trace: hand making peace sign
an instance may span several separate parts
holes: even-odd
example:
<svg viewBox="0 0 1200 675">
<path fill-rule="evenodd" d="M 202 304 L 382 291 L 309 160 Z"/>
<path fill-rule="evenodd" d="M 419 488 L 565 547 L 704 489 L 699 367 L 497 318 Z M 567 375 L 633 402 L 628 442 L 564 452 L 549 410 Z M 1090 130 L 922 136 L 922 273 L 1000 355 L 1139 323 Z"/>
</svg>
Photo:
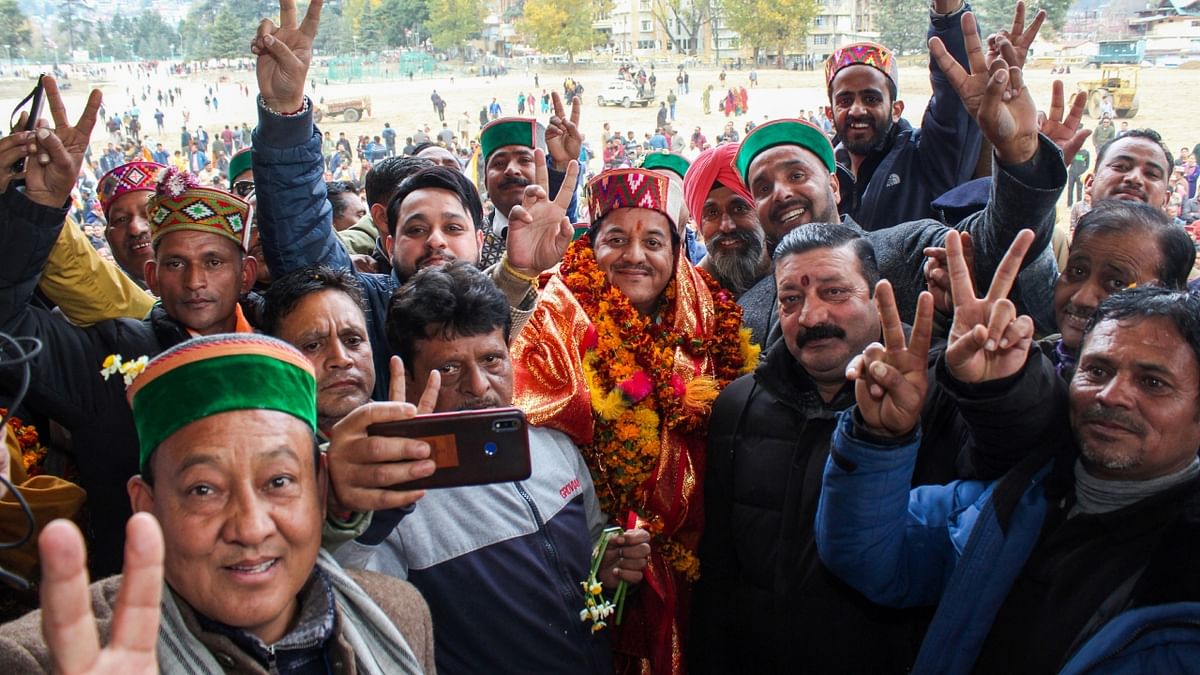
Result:
<svg viewBox="0 0 1200 675">
<path fill-rule="evenodd" d="M 1024 366 L 1033 335 L 1033 320 L 1027 315 L 1017 316 L 1015 306 L 1007 297 L 1020 271 L 1021 264 L 1035 237 L 1032 230 L 1020 231 L 998 266 L 986 296 L 978 299 L 964 255 L 959 233 L 953 230 L 947 234 L 945 247 L 954 307 L 954 316 L 945 357 L 948 370 L 953 377 L 961 382 L 976 383 L 1004 378 L 1016 374 Z"/>
<path fill-rule="evenodd" d="M 303 106 L 305 85 L 309 66 L 312 58 L 312 45 L 318 31 L 323 0 L 311 0 L 302 23 L 297 25 L 297 0 L 280 0 L 279 26 L 269 19 L 263 19 L 251 44 L 251 51 L 258 56 L 256 71 L 260 91 L 265 105 L 272 110 L 282 113 L 294 113 Z"/>
<path fill-rule="evenodd" d="M 565 214 L 573 195 L 579 171 L 579 163 L 573 159 L 565 163 L 566 177 L 552 201 L 548 196 L 548 172 L 545 154 L 541 149 L 535 149 L 535 183 L 525 187 L 522 203 L 514 206 L 510 212 L 506 254 L 509 264 L 522 274 L 528 276 L 535 276 L 557 264 L 561 259 L 572 239 L 573 231 L 572 224 Z"/>
</svg>

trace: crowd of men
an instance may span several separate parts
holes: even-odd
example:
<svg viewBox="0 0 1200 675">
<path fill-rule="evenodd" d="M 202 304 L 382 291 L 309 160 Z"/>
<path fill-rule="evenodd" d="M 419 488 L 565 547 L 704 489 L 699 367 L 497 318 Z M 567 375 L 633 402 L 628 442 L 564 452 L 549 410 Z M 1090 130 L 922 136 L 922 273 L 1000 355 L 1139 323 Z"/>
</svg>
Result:
<svg viewBox="0 0 1200 675">
<path fill-rule="evenodd" d="M 1020 2 L 1011 28 L 982 39 L 965 2 L 934 0 L 929 11 L 931 100 L 918 129 L 905 119 L 895 55 L 883 45 L 862 42 L 837 49 L 824 65 L 835 141 L 812 119 L 773 119 L 686 156 L 657 148 L 632 165 L 584 176 L 581 100 L 552 96 L 549 118 L 494 116 L 475 138 L 482 190 L 445 145 L 383 146 L 359 190 L 330 176 L 327 143 L 303 91 L 322 7 L 281 0 L 279 23 L 264 19 L 255 37 L 258 121 L 248 146 L 232 153 L 219 186 L 178 167 L 139 158 L 108 169 L 96 185 L 109 261 L 71 215 L 71 196 L 101 115 L 98 91 L 72 124 L 53 78 L 45 80 L 51 120 L 0 140 L 1 180 L 0 379 L 12 489 L 29 507 L 1 510 L 4 532 L 30 532 L 29 544 L 0 555 L 6 579 L 39 581 L 40 608 L 0 627 L 0 662 L 14 672 L 110 672 L 119 668 L 187 672 L 389 673 L 1200 672 L 1200 585 L 1192 567 L 1200 528 L 1200 296 L 1187 290 L 1197 251 L 1187 229 L 1167 211 L 1183 173 L 1155 131 L 1133 128 L 1100 144 L 1080 187 L 1086 198 L 1061 266 L 1051 248 L 1056 205 L 1090 132 L 1079 127 L 1083 97 L 1065 102 L 1059 84 L 1044 120 L 1022 80 L 1023 61 L 1045 15 L 1027 22 Z M 441 412 L 519 408 L 528 424 L 531 475 L 522 481 L 422 490 L 399 487 L 436 473 L 434 441 L 381 434 L 377 425 Z M 58 476 L 35 460 L 39 435 L 71 464 Z"/>
</svg>

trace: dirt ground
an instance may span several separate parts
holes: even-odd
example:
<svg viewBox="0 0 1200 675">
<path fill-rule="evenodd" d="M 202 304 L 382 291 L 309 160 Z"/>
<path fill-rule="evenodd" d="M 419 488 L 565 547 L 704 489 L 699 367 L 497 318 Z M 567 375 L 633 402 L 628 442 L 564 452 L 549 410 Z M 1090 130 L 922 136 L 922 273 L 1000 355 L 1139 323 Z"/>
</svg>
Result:
<svg viewBox="0 0 1200 675">
<path fill-rule="evenodd" d="M 136 102 L 152 143 L 161 140 L 169 151 L 177 148 L 185 108 L 190 111 L 191 126 L 202 125 L 211 133 L 255 119 L 254 98 L 238 95 L 237 81 L 257 89 L 252 71 L 211 71 L 185 79 L 162 75 L 145 78 L 120 67 L 98 81 L 81 75 L 73 77 L 65 101 L 72 115 L 77 114 L 90 87 L 101 88 L 109 111 L 122 111 Z M 400 141 L 419 126 L 428 125 L 435 133 L 440 127 L 428 97 L 435 88 L 448 103 L 446 119 L 452 129 L 464 111 L 477 129 L 479 110 L 496 96 L 506 115 L 516 114 L 516 96 L 522 90 L 540 96 L 541 90 L 561 86 L 566 70 L 540 72 L 540 87 L 534 87 L 534 72 L 513 72 L 497 79 L 465 76 L 326 85 L 320 79 L 313 98 L 338 98 L 370 94 L 373 104 L 373 115 L 356 123 L 328 120 L 322 128 L 354 138 L 359 134 L 379 134 L 385 120 L 398 130 Z M 1200 127 L 1195 120 L 1195 98 L 1200 89 L 1200 70 L 1147 68 L 1140 71 L 1140 110 L 1129 126 L 1158 129 L 1173 152 L 1200 141 Z M 788 116 L 827 104 L 822 71 L 801 72 L 761 69 L 756 88 L 750 88 L 748 70 L 729 71 L 727 84 L 748 87 L 750 115 L 735 120 L 739 133 L 746 121 Z M 585 86 L 581 125 L 595 152 L 599 153 L 602 123 L 609 122 L 614 130 L 634 130 L 639 138 L 654 127 L 657 103 L 646 109 L 597 106 L 596 95 L 612 77 L 613 70 L 578 70 L 573 76 Z M 712 140 L 726 123 L 725 116 L 715 111 L 707 115 L 702 114 L 701 93 L 709 83 L 719 88 L 718 70 L 693 68 L 690 72 L 690 93 L 678 97 L 676 125 L 687 138 L 696 125 Z M 900 97 L 906 105 L 905 117 L 917 125 L 931 92 L 927 69 L 912 67 L 901 70 Z M 1054 76 L 1047 70 L 1028 70 L 1025 78 L 1040 106 L 1048 108 L 1052 80 L 1062 76 L 1068 92 L 1074 91 L 1076 82 L 1094 76 L 1096 71 L 1077 69 L 1070 75 Z M 181 86 L 185 96 L 175 107 L 166 108 L 165 133 L 160 137 L 154 130 L 155 91 L 159 88 Z M 0 106 L 9 111 L 31 86 L 32 79 L 0 79 Z M 664 100 L 669 88 L 674 86 L 675 69 L 668 65 L 657 66 L 659 100 Z M 218 111 L 206 110 L 203 100 L 209 86 L 213 86 L 221 106 Z M 130 99 L 146 83 L 152 87 L 149 102 Z M 102 149 L 107 136 L 99 127 L 93 137 L 96 151 Z M 594 159 L 590 168 L 598 172 L 601 160 Z M 1094 120 L 1085 117 L 1085 125 L 1094 127 Z"/>
</svg>

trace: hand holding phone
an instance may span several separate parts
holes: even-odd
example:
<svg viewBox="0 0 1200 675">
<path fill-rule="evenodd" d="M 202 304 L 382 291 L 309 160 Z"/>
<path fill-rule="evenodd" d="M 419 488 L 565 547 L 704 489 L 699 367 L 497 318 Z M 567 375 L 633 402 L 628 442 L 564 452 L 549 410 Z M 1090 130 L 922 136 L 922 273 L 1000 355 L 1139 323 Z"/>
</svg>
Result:
<svg viewBox="0 0 1200 675">
<path fill-rule="evenodd" d="M 469 486 L 523 480 L 531 475 L 531 463 L 527 423 L 523 413 L 517 408 L 487 409 L 420 415 L 408 419 L 372 425 L 366 429 L 368 436 L 411 439 L 428 444 L 436 470 L 429 476 L 394 485 L 392 489 L 405 490 Z"/>
</svg>

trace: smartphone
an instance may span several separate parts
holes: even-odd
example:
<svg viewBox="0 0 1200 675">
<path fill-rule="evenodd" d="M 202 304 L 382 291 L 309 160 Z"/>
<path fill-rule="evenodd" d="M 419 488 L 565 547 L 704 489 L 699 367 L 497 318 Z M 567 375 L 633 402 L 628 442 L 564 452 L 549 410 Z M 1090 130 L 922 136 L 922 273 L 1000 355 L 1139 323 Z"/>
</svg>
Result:
<svg viewBox="0 0 1200 675">
<path fill-rule="evenodd" d="M 21 107 L 26 101 L 30 102 L 29 114 L 22 131 L 33 131 L 36 127 L 37 121 L 41 116 L 44 99 L 44 86 L 43 81 L 46 75 L 43 73 L 38 76 L 36 84 L 32 92 L 19 103 L 14 113 L 18 115 Z M 25 166 L 25 158 L 17 160 L 12 167 L 12 174 L 23 173 Z"/>
<path fill-rule="evenodd" d="M 435 472 L 428 477 L 392 486 L 395 490 L 405 490 L 456 487 L 525 480 L 532 474 L 527 421 L 518 408 L 495 408 L 489 409 L 427 414 L 405 420 L 369 425 L 367 435 L 402 437 L 425 441 L 431 446 L 431 457 L 436 463 Z"/>
</svg>

